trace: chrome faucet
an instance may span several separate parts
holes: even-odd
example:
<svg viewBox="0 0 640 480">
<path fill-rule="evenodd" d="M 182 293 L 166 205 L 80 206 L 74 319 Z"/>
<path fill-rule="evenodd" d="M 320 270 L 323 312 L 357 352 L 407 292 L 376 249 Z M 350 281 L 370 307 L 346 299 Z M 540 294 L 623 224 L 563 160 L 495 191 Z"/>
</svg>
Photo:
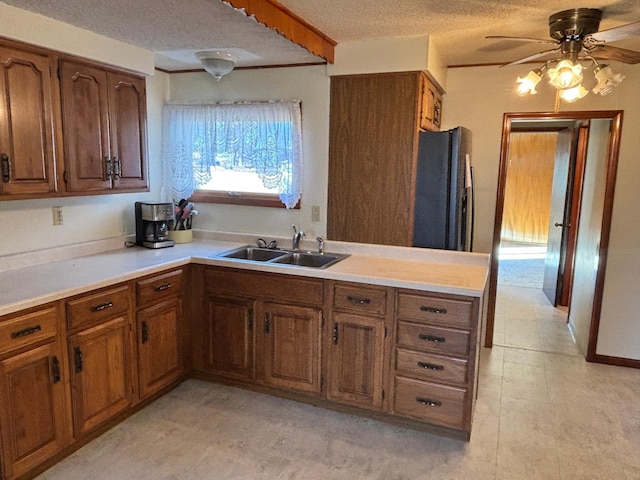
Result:
<svg viewBox="0 0 640 480">
<path fill-rule="evenodd" d="M 294 231 L 292 242 L 292 250 L 294 251 L 298 251 L 299 249 L 300 242 L 304 237 L 305 239 L 305 234 L 303 230 L 298 231 L 295 225 L 296 224 L 292 225 L 293 233 Z"/>
<path fill-rule="evenodd" d="M 323 254 L 324 252 L 324 241 L 322 237 L 318 236 L 317 235 L 316 240 L 318 243 L 318 252 L 319 254 Z"/>
</svg>

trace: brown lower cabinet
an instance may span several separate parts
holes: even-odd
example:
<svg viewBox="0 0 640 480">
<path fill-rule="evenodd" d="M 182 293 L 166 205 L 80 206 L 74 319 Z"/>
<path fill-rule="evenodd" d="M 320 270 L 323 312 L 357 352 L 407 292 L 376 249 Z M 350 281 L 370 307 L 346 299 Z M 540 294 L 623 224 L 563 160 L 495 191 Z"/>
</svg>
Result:
<svg viewBox="0 0 640 480">
<path fill-rule="evenodd" d="M 1 480 L 32 477 L 48 465 L 173 386 L 188 373 L 215 381 L 223 381 L 408 426 L 469 439 L 477 387 L 478 331 L 483 312 L 479 298 L 239 269 L 194 265 L 142 277 L 0 318 L 0 404 Z M 190 291 L 188 303 L 183 295 L 186 287 Z"/>
<path fill-rule="evenodd" d="M 24 474 L 58 453 L 68 442 L 67 422 L 69 409 L 64 386 L 67 376 L 64 370 L 64 360 L 61 345 L 57 338 L 58 312 L 56 305 L 49 305 L 3 319 L 0 325 L 0 422 L 1 463 L 0 478 L 11 479 Z"/>
</svg>

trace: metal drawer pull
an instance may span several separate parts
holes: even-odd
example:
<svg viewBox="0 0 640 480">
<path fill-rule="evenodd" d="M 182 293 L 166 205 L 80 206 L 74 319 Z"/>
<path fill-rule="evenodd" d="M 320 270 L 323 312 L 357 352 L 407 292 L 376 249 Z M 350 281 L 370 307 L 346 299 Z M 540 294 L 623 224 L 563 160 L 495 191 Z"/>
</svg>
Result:
<svg viewBox="0 0 640 480">
<path fill-rule="evenodd" d="M 168 289 L 172 287 L 172 285 L 171 283 L 167 283 L 155 287 L 154 291 L 163 291 Z"/>
<path fill-rule="evenodd" d="M 57 356 L 52 356 L 51 361 L 52 383 L 57 383 L 61 380 L 60 365 L 59 358 L 58 360 Z"/>
<path fill-rule="evenodd" d="M 447 314 L 447 309 L 428 306 L 420 306 L 420 310 L 429 313 L 443 314 Z"/>
<path fill-rule="evenodd" d="M 110 301 L 96 306 L 91 307 L 91 312 L 96 312 L 100 311 L 113 307 L 113 302 Z"/>
<path fill-rule="evenodd" d="M 363 305 L 367 305 L 371 304 L 371 299 L 367 298 L 355 297 L 351 295 L 347 297 L 348 301 L 359 304 Z"/>
<path fill-rule="evenodd" d="M 23 337 L 37 332 L 42 330 L 42 329 L 41 325 L 37 325 L 28 327 L 24 329 L 11 333 L 10 337 L 13 339 Z"/>
<path fill-rule="evenodd" d="M 420 403 L 426 406 L 433 407 L 438 407 L 442 405 L 441 401 L 426 399 L 427 398 L 416 397 L 416 402 Z"/>
<path fill-rule="evenodd" d="M 417 364 L 420 368 L 424 368 L 424 369 L 441 371 L 444 370 L 444 366 L 435 364 L 432 364 L 424 362 L 418 361 Z"/>
<path fill-rule="evenodd" d="M 436 343 L 443 343 L 446 341 L 446 337 L 441 337 L 425 334 L 420 334 L 418 335 L 419 339 L 428 341 Z"/>
</svg>

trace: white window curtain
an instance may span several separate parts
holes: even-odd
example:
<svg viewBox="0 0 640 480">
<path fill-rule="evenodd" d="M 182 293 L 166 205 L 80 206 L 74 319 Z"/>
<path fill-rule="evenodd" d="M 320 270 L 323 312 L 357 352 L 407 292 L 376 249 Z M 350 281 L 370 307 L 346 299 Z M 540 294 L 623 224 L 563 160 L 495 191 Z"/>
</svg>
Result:
<svg viewBox="0 0 640 480">
<path fill-rule="evenodd" d="M 280 101 L 276 102 L 199 105 L 165 105 L 163 117 L 163 152 L 164 184 L 171 187 L 171 195 L 175 201 L 181 198 L 188 199 L 194 191 L 211 180 L 211 168 L 221 155 L 240 161 L 245 166 L 254 167 L 266 188 L 278 187 L 281 201 L 288 208 L 293 208 L 300 199 L 302 184 L 301 118 L 299 101 Z"/>
</svg>

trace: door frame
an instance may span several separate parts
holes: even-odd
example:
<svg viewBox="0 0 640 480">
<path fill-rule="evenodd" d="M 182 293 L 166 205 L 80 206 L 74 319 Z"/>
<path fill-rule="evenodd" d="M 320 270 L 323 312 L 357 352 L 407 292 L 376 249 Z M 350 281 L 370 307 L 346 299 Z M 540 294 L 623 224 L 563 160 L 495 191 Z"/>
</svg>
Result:
<svg viewBox="0 0 640 480">
<path fill-rule="evenodd" d="M 513 122 L 540 121 L 581 121 L 593 119 L 611 119 L 611 124 L 606 172 L 603 213 L 600 233 L 599 254 L 594 294 L 594 298 L 586 357 L 587 361 L 607 363 L 605 358 L 596 354 L 596 350 L 601 310 L 610 233 L 620 140 L 623 114 L 623 110 L 611 110 L 609 111 L 581 111 L 550 113 L 504 113 L 503 120 L 501 147 L 495 213 L 489 285 L 487 319 L 484 347 L 492 347 L 494 330 L 498 272 L 498 260 L 501 237 L 510 137 Z"/>
</svg>

